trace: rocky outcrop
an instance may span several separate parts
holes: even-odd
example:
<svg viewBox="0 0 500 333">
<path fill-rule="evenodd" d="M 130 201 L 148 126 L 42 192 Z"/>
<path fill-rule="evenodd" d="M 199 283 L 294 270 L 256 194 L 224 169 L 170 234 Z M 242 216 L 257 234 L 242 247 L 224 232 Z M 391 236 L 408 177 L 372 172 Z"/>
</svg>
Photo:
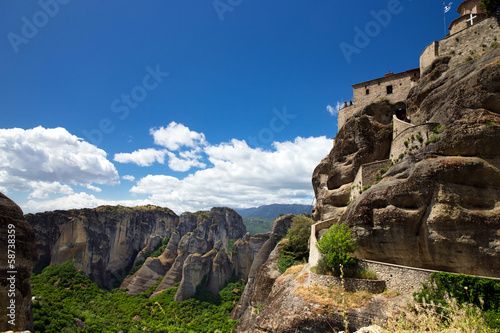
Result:
<svg viewBox="0 0 500 333">
<path fill-rule="evenodd" d="M 33 228 L 37 236 L 36 244 L 40 258 L 34 271 L 39 272 L 49 264 L 59 264 L 69 261 L 74 261 L 75 267 L 100 286 L 112 287 L 114 282 L 123 278 L 131 267 L 138 253 L 146 247 L 150 248 L 154 239 L 162 239 L 170 236 L 179 222 L 179 217 L 169 209 L 153 206 L 143 206 L 131 208 L 119 206 L 104 206 L 94 209 L 83 209 L 32 214 L 26 215 L 26 219 Z"/>
<path fill-rule="evenodd" d="M 22 211 L 18 205 L 1 193 L 0 194 L 0 309 L 0 328 L 17 331 L 22 330 L 29 330 L 33 331 L 33 316 L 31 308 L 31 287 L 29 279 L 33 268 L 37 261 L 38 257 L 35 244 L 35 234 L 32 228 L 25 220 Z"/>
<path fill-rule="evenodd" d="M 316 205 L 312 216 L 317 220 L 339 217 L 343 213 L 348 202 L 352 183 L 360 166 L 364 164 L 389 158 L 392 138 L 392 129 L 391 120 L 396 107 L 386 100 L 370 105 L 356 112 L 339 131 L 335 139 L 335 144 L 329 155 L 323 159 L 315 169 L 313 175 L 313 185 L 316 197 Z"/>
<path fill-rule="evenodd" d="M 262 247 L 269 238 L 270 238 L 271 234 L 270 232 L 265 234 L 257 234 L 252 236 L 248 233 L 242 238 L 235 242 L 231 251 L 231 258 L 235 271 L 235 275 L 243 281 L 247 282 L 249 273 L 253 262 L 257 254 Z"/>
<path fill-rule="evenodd" d="M 248 309 L 251 302 L 251 298 L 255 300 L 254 302 L 260 302 L 264 294 L 267 295 L 265 290 L 269 292 L 273 282 L 276 277 L 276 263 L 272 264 L 272 260 L 276 260 L 281 254 L 281 250 L 275 250 L 277 254 L 270 259 L 270 255 L 280 240 L 285 237 L 292 223 L 292 220 L 295 215 L 289 214 L 278 218 L 273 222 L 271 234 L 269 238 L 260 249 L 255 258 L 249 271 L 247 283 L 244 291 L 237 305 L 232 311 L 231 316 L 234 319 L 239 319 Z M 266 275 L 266 281 L 261 281 L 257 284 L 256 276 L 262 270 L 274 272 Z M 261 267 L 268 261 L 270 262 L 269 267 L 265 268 Z M 256 291 L 256 289 L 262 291 L 262 292 Z"/>
<path fill-rule="evenodd" d="M 171 268 L 177 257 L 177 247 L 180 241 L 180 236 L 178 231 L 174 231 L 171 236 L 167 245 L 162 254 L 158 257 L 148 257 L 138 271 L 124 280 L 120 287 L 128 290 L 127 292 L 131 295 L 136 295 L 147 290 L 155 284 L 158 280 L 164 276 L 167 271 Z"/>
<path fill-rule="evenodd" d="M 232 276 L 233 266 L 227 255 L 229 240 L 237 240 L 247 233 L 241 217 L 234 210 L 227 208 L 213 208 L 208 212 L 199 212 L 195 214 L 185 213 L 181 215 L 177 233 L 181 238 L 177 246 L 175 259 L 159 284 L 152 296 L 156 295 L 180 282 L 179 288 L 175 298 L 180 301 L 188 298 L 194 295 L 197 285 L 204 281 L 205 285 L 214 293 L 218 292 Z M 167 248 L 162 255 L 171 258 L 174 250 Z M 135 274 L 140 274 L 140 270 Z"/>
<path fill-rule="evenodd" d="M 406 104 L 413 124 L 433 122 L 442 124 L 430 142 L 423 143 L 400 159 L 384 174 L 380 181 L 366 190 L 348 205 L 344 200 L 360 164 L 386 158 L 390 137 L 386 131 L 389 127 L 381 104 L 371 105 L 349 120 L 336 137 L 333 151 L 318 165 L 313 176 L 313 183 L 317 199 L 314 215 L 315 220 L 325 220 L 333 217 L 350 225 L 359 247 L 357 254 L 363 258 L 411 266 L 487 276 L 500 277 L 500 176 L 500 48 L 496 48 L 480 57 L 449 69 L 447 58 L 438 58 L 410 92 Z M 376 111 L 379 116 L 368 116 L 368 108 Z M 372 137 L 374 144 L 360 144 Z M 374 135 L 381 130 L 379 142 Z"/>
<path fill-rule="evenodd" d="M 195 295 L 197 286 L 203 283 L 213 294 L 217 294 L 221 290 L 232 275 L 232 266 L 227 256 L 222 242 L 218 241 L 212 250 L 203 255 L 197 253 L 189 255 L 185 260 L 183 268 L 182 279 L 174 299 L 179 302 L 189 299 Z"/>
<path fill-rule="evenodd" d="M 267 298 L 271 292 L 275 281 L 281 275 L 277 268 L 277 262 L 281 255 L 281 251 L 284 246 L 284 242 L 280 242 L 273 250 L 266 261 L 260 268 L 258 272 L 254 278 L 251 286 L 245 288 L 245 295 L 247 299 L 245 303 L 241 302 L 233 309 L 232 316 L 233 319 L 239 319 L 236 329 L 237 332 L 244 332 L 251 328 L 259 314 L 259 308 L 262 308 Z"/>
<path fill-rule="evenodd" d="M 342 289 L 329 283 L 320 283 L 319 276 L 311 272 L 308 265 L 293 266 L 282 275 L 275 268 L 283 243 L 279 243 L 266 262 L 258 272 L 253 295 L 249 306 L 239 321 L 235 329 L 236 333 L 265 332 L 281 333 L 302 332 L 306 333 L 339 331 L 344 330 L 345 324 L 341 297 Z M 364 326 L 368 326 L 376 319 L 382 322 L 386 319 L 388 313 L 406 304 L 409 299 L 409 295 L 388 298 L 383 295 L 358 292 L 357 297 L 346 296 L 348 305 L 347 311 L 349 318 L 349 330 L 352 332 Z"/>
</svg>

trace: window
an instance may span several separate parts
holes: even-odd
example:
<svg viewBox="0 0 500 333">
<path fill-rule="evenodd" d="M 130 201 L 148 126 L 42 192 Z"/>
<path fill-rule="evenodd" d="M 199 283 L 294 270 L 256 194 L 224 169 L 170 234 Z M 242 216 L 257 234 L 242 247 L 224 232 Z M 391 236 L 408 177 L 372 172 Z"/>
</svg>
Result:
<svg viewBox="0 0 500 333">
<path fill-rule="evenodd" d="M 387 88 L 387 94 L 392 94 L 393 92 L 393 86 L 391 85 L 389 85 L 385 88 Z"/>
<path fill-rule="evenodd" d="M 370 92 L 369 89 L 366 89 L 366 95 L 369 95 Z"/>
</svg>

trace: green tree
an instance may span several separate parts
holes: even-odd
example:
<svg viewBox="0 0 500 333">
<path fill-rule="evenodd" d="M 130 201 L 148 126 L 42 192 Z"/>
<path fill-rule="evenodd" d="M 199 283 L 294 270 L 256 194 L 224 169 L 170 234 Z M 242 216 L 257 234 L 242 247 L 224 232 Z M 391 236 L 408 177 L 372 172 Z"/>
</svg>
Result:
<svg viewBox="0 0 500 333">
<path fill-rule="evenodd" d="M 286 236 L 287 242 L 282 250 L 282 254 L 277 263 L 278 270 L 282 274 L 290 267 L 307 259 L 309 255 L 308 243 L 309 241 L 311 226 L 314 222 L 308 215 L 297 215 L 292 220 L 292 224 L 288 231 Z"/>
<path fill-rule="evenodd" d="M 350 256 L 357 248 L 356 242 L 352 239 L 350 228 L 346 224 L 342 223 L 340 224 L 335 224 L 329 228 L 329 229 L 321 238 L 317 243 L 317 247 L 319 251 L 323 256 L 318 265 L 321 271 L 330 271 L 337 275 L 340 275 L 340 265 L 347 266 L 355 264 L 355 259 Z"/>
<path fill-rule="evenodd" d="M 485 10 L 486 10 L 488 16 L 495 16 L 500 19 L 500 0 L 482 0 L 481 3 L 480 7 Z"/>
<path fill-rule="evenodd" d="M 311 225 L 315 222 L 309 217 L 304 215 L 300 215 L 296 216 L 292 219 L 292 224 L 286 236 L 289 241 L 287 245 L 287 252 L 295 253 L 295 258 L 298 260 L 309 256 L 308 244 L 310 235 Z"/>
</svg>

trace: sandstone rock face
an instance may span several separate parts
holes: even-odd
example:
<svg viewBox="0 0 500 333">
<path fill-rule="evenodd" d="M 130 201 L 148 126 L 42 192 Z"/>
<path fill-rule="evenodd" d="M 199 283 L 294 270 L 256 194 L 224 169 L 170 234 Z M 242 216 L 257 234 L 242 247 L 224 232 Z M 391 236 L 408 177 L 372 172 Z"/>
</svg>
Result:
<svg viewBox="0 0 500 333">
<path fill-rule="evenodd" d="M 158 279 L 162 278 L 165 274 L 172 266 L 177 256 L 177 247 L 180 241 L 180 236 L 178 232 L 173 232 L 168 243 L 166 248 L 160 256 L 155 258 L 151 257 L 147 258 L 138 271 L 131 276 L 126 278 L 119 287 L 127 289 L 130 295 L 136 295 L 145 291 L 155 284 Z"/>
<path fill-rule="evenodd" d="M 265 243 L 270 237 L 272 233 L 261 234 L 257 234 L 251 237 L 248 232 L 244 237 L 235 242 L 231 251 L 231 259 L 233 263 L 235 270 L 235 275 L 245 282 L 248 280 L 248 276 L 253 262 L 257 254 L 262 247 Z"/>
<path fill-rule="evenodd" d="M 227 208 L 213 208 L 208 212 L 200 212 L 196 214 L 186 213 L 182 214 L 176 233 L 181 238 L 177 245 L 175 259 L 164 275 L 163 279 L 156 289 L 152 296 L 156 295 L 180 282 L 179 289 L 174 299 L 181 301 L 193 296 L 196 290 L 196 286 L 202 282 L 204 275 L 206 285 L 213 293 L 217 293 L 232 276 L 233 266 L 227 254 L 229 240 L 237 240 L 247 233 L 241 217 L 234 210 Z M 167 257 L 172 258 L 174 250 L 167 247 L 161 257 Z M 140 274 L 141 269 L 136 274 Z"/>
<path fill-rule="evenodd" d="M 273 279 L 270 290 L 267 286 L 260 290 L 257 286 L 255 291 L 263 296 L 257 307 L 249 307 L 235 328 L 235 332 L 240 333 L 266 332 L 281 333 L 296 333 L 336 332 L 344 329 L 344 319 L 342 315 L 342 307 L 331 304 L 331 299 L 320 297 L 321 293 L 327 293 L 329 288 L 325 287 L 322 289 L 318 288 L 310 278 L 308 265 L 302 266 L 298 272 L 285 274 Z M 383 320 L 387 318 L 384 310 L 394 309 L 407 303 L 408 299 L 406 296 L 400 296 L 392 299 L 388 299 L 381 295 L 376 295 L 367 300 L 357 308 L 349 308 L 349 331 L 353 332 L 362 327 L 370 324 L 376 318 Z M 265 277 L 271 277 L 270 271 L 260 270 L 256 278 Z M 275 252 L 274 250 L 268 262 L 276 264 Z"/>
<path fill-rule="evenodd" d="M 197 253 L 189 255 L 184 262 L 182 279 L 174 299 L 179 302 L 186 300 L 194 296 L 196 292 L 196 287 L 203 282 L 203 278 L 206 278 L 205 284 L 213 294 L 217 294 L 224 286 L 232 274 L 232 266 L 226 254 L 222 241 L 218 241 L 212 250 L 203 255 Z"/>
<path fill-rule="evenodd" d="M 151 237 L 162 239 L 171 235 L 179 222 L 179 217 L 169 209 L 152 206 L 143 206 L 134 208 L 102 206 L 95 209 L 86 209 L 63 211 L 58 211 L 26 215 L 26 219 L 34 229 L 37 236 L 37 246 L 40 257 L 39 261 L 35 267 L 35 272 L 39 272 L 49 264 L 59 264 L 74 260 L 76 268 L 84 272 L 89 278 L 100 286 L 110 286 L 116 280 L 127 273 L 138 253 L 147 246 L 151 247 Z"/>
<path fill-rule="evenodd" d="M 256 292 L 255 287 L 262 291 L 264 287 L 269 293 L 269 284 L 272 286 L 273 281 L 268 281 L 264 284 L 261 280 L 257 286 L 256 281 L 256 276 L 261 269 L 267 271 L 276 272 L 276 263 L 271 260 L 277 260 L 281 254 L 281 249 L 277 253 L 277 257 L 273 256 L 274 259 L 270 259 L 270 254 L 273 251 L 280 240 L 285 237 L 292 223 L 292 220 L 295 215 L 291 214 L 277 218 L 272 225 L 271 236 L 264 244 L 256 255 L 248 274 L 248 280 L 244 291 L 237 305 L 232 311 L 231 316 L 234 319 L 239 319 L 247 310 L 251 301 L 251 297 L 256 302 L 260 302 L 266 292 Z M 274 279 L 277 277 L 275 273 L 266 274 L 265 280 Z M 270 267 L 266 268 L 261 267 L 269 260 L 270 260 Z"/>
<path fill-rule="evenodd" d="M 317 221 L 334 217 L 349 224 L 360 247 L 356 254 L 364 258 L 411 266 L 495 277 L 500 277 L 500 48 L 496 48 L 480 57 L 453 68 L 448 68 L 448 58 L 438 58 L 410 92 L 406 104 L 413 124 L 421 124 L 427 121 L 442 124 L 441 133 L 436 133 L 434 141 L 406 155 L 386 172 L 379 183 L 374 184 L 348 206 L 343 203 L 345 193 L 350 190 L 352 178 L 360 164 L 387 157 L 385 152 L 390 141 L 390 135 L 380 134 L 381 142 L 375 141 L 369 150 L 358 144 L 370 137 L 376 140 L 374 132 L 390 130 L 383 117 L 364 116 L 366 109 L 350 119 L 338 134 L 332 152 L 318 165 L 313 176 L 313 183 L 317 199 L 314 216 Z M 380 111 L 380 105 L 370 106 Z"/>
<path fill-rule="evenodd" d="M 35 244 L 35 233 L 31 227 L 24 218 L 22 210 L 11 200 L 0 192 L 0 279 L 2 282 L 0 285 L 0 328 L 16 331 L 25 330 L 29 330 L 33 331 L 33 317 L 31 307 L 31 287 L 29 279 L 33 268 L 37 261 L 38 257 Z M 9 244 L 13 246 L 8 247 Z"/>
<path fill-rule="evenodd" d="M 385 100 L 368 106 L 356 112 L 339 131 L 336 137 L 334 146 L 329 155 L 323 159 L 314 171 L 312 180 L 317 202 L 312 216 L 317 220 L 339 217 L 343 212 L 349 199 L 350 187 L 360 166 L 367 163 L 389 158 L 392 138 L 392 129 L 391 120 L 396 107 Z"/>
<path fill-rule="evenodd" d="M 233 311 L 233 318 L 236 318 L 237 314 L 241 312 L 241 317 L 240 317 L 235 331 L 246 331 L 253 326 L 253 324 L 258 316 L 258 312 L 259 306 L 262 307 L 272 290 L 275 280 L 281 275 L 277 269 L 277 261 L 281 255 L 281 251 L 284 246 L 284 243 L 278 243 L 269 255 L 268 259 L 260 268 L 248 292 L 246 292 L 248 287 L 244 288 L 248 298 L 245 310 L 243 307 L 244 304 L 238 304 Z"/>
</svg>

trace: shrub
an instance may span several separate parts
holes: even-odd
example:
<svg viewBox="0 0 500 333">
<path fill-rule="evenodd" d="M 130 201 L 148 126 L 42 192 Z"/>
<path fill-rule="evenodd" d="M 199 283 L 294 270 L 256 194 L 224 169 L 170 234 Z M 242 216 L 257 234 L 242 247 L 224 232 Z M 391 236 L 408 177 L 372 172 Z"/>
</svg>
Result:
<svg viewBox="0 0 500 333">
<path fill-rule="evenodd" d="M 298 260 L 303 258 L 308 257 L 309 253 L 308 247 L 308 243 L 310 235 L 311 226 L 314 221 L 310 218 L 301 214 L 300 216 L 295 216 L 292 220 L 292 224 L 288 232 L 286 237 L 289 241 L 286 247 L 286 251 L 294 253 L 296 259 Z"/>
<path fill-rule="evenodd" d="M 418 141 L 422 143 L 423 141 L 423 137 L 421 135 L 417 135 L 416 137 Z"/>
<path fill-rule="evenodd" d="M 155 249 L 149 256 L 150 257 L 157 257 L 161 255 L 167 246 L 170 239 L 170 237 L 163 239 L 162 242 L 159 242 Z"/>
<path fill-rule="evenodd" d="M 357 248 L 357 246 L 351 236 L 351 230 L 346 224 L 342 223 L 340 224 L 335 224 L 331 227 L 329 229 L 317 243 L 317 247 L 319 251 L 323 256 L 318 264 L 318 268 L 320 271 L 325 270 L 330 271 L 337 275 L 340 275 L 340 265 L 347 266 L 355 264 L 356 260 L 350 256 Z"/>
<path fill-rule="evenodd" d="M 440 137 L 438 134 L 432 134 L 426 142 L 425 144 L 427 145 L 431 143 L 433 143 L 439 141 Z"/>
<path fill-rule="evenodd" d="M 438 306 L 438 311 L 445 314 L 449 312 L 449 303 L 445 300 L 448 295 L 454 298 L 461 305 L 469 303 L 481 308 L 486 314 L 486 320 L 489 326 L 493 328 L 500 328 L 500 281 L 461 274 L 452 274 L 441 272 L 434 272 L 431 276 L 430 282 L 424 285 L 420 292 L 414 294 L 415 300 L 420 303 L 427 303 L 432 302 Z"/>
<path fill-rule="evenodd" d="M 434 132 L 438 134 L 443 132 L 446 128 L 446 125 L 442 124 L 438 124 L 440 125 L 436 125 L 432 130 Z"/>
<path fill-rule="evenodd" d="M 404 144 L 407 148 L 409 144 L 409 142 L 408 141 L 404 141 Z"/>
<path fill-rule="evenodd" d="M 486 10 L 486 12 L 489 17 L 493 16 L 500 17 L 500 0 L 482 0 L 480 6 L 480 8 Z"/>
<path fill-rule="evenodd" d="M 399 311 L 395 314 L 390 315 L 386 322 L 375 321 L 385 329 L 390 332 L 413 332 L 417 333 L 424 332 L 473 332 L 492 333 L 497 331 L 488 326 L 486 321 L 479 308 L 476 306 L 469 304 L 461 306 L 453 299 L 447 299 L 446 305 L 449 310 L 447 316 L 443 316 L 440 311 L 440 306 L 434 303 L 423 305 L 413 301 Z"/>
<path fill-rule="evenodd" d="M 360 271 L 358 270 L 354 271 L 353 277 L 356 278 L 362 279 L 377 280 L 377 274 L 373 271 L 366 269 Z"/>
<path fill-rule="evenodd" d="M 286 244 L 282 250 L 282 254 L 278 261 L 277 265 L 280 272 L 282 274 L 290 267 L 296 263 L 305 260 L 309 255 L 309 251 L 308 246 L 310 234 L 311 226 L 314 222 L 310 217 L 303 215 L 293 217 L 291 227 L 290 227 L 286 236 L 287 240 Z"/>
<path fill-rule="evenodd" d="M 277 264 L 277 268 L 280 273 L 281 274 L 282 274 L 290 267 L 292 267 L 295 262 L 295 258 L 294 256 L 290 254 L 286 254 L 282 253 L 281 257 L 278 259 Z"/>
</svg>

